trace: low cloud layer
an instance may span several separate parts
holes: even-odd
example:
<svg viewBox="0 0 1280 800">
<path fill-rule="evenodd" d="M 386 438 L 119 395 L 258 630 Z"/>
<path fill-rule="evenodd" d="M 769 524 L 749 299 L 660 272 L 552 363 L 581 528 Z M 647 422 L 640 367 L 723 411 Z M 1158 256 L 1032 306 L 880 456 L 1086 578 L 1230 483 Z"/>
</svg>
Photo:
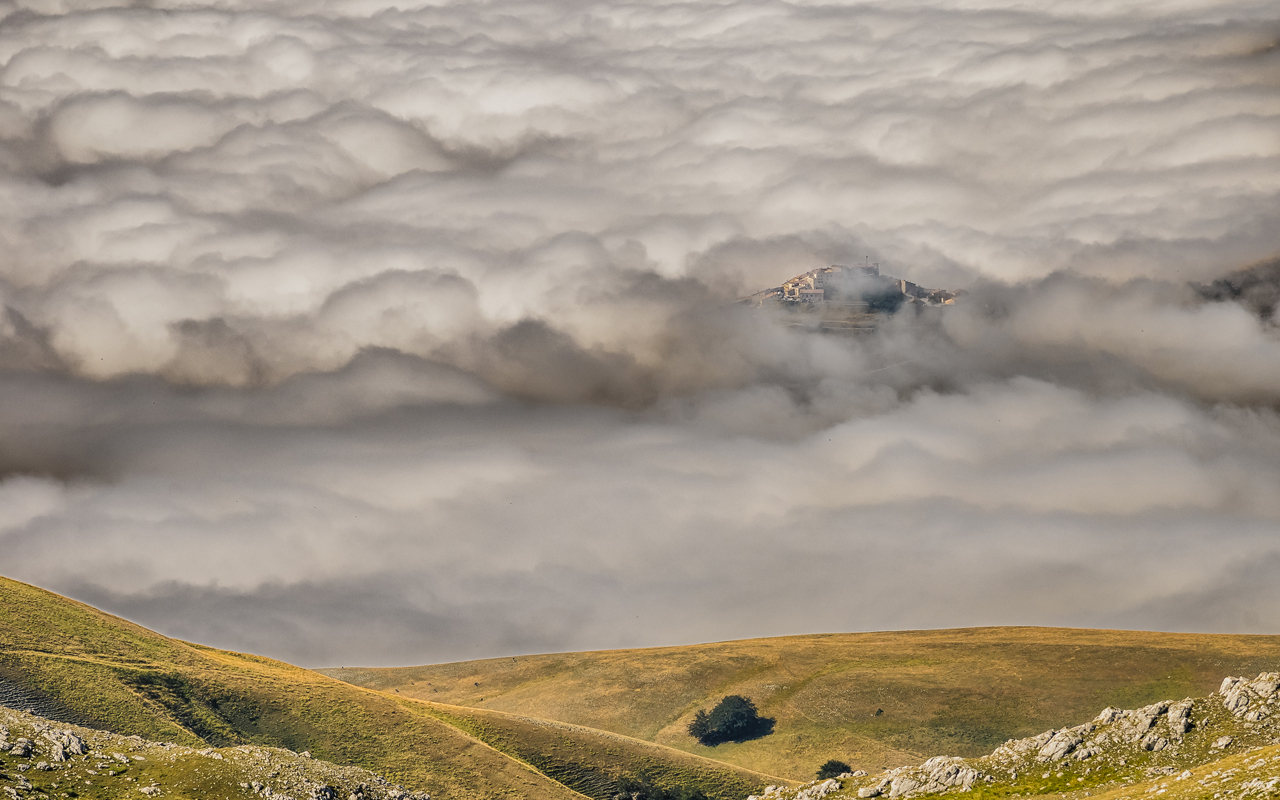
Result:
<svg viewBox="0 0 1280 800">
<path fill-rule="evenodd" d="M 376 0 L 116 3 L 39 0 L 0 5 L 0 572 L 90 601 L 173 635 L 315 665 L 412 663 L 536 651 L 644 645 L 815 631 L 991 624 L 1047 624 L 1275 632 L 1280 571 L 1280 347 L 1274 304 L 1280 293 L 1280 18 L 1271 2 L 1180 0 L 1133 9 L 1026 2 L 616 4 L 532 2 L 396 4 Z M 731 301 L 816 266 L 867 260 L 922 285 L 969 290 L 959 306 L 898 313 L 871 336 L 817 334 Z"/>
</svg>

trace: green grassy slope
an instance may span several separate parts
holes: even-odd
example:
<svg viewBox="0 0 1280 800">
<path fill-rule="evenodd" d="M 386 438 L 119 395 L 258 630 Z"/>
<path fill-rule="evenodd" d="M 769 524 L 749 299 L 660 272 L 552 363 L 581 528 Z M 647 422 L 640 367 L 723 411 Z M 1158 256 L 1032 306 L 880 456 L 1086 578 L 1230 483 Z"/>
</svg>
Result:
<svg viewBox="0 0 1280 800">
<path fill-rule="evenodd" d="M 370 769 L 408 787 L 427 791 L 437 798 L 537 798 L 541 800 L 582 800 L 582 795 L 539 770 L 573 773 L 581 752 L 541 753 L 528 743 L 512 743 L 509 737 L 483 741 L 431 704 L 353 686 L 307 670 L 264 658 L 215 650 L 170 639 L 66 598 L 0 577 L 0 678 L 53 699 L 81 723 L 131 735 L 190 746 L 230 746 L 247 743 L 310 751 L 319 759 Z M 609 777 L 650 770 L 654 756 L 644 743 L 627 744 L 609 736 L 614 756 L 598 768 Z M 724 767 L 706 760 L 693 769 L 711 786 Z M 743 797 L 736 788 L 712 793 L 723 800 Z M 759 785 L 757 777 L 738 771 L 739 783 Z M 689 765 L 683 762 L 667 770 L 673 775 Z"/>
<path fill-rule="evenodd" d="M 1280 718 L 1275 715 L 1280 699 L 1276 692 L 1277 672 L 1224 684 L 1227 693 L 1184 699 L 1169 698 L 1136 710 L 1109 709 L 1091 720 L 1043 732 L 1035 737 L 1005 743 L 987 756 L 966 760 L 943 756 L 919 764 L 868 775 L 855 775 L 765 792 L 767 800 L 850 800 L 875 797 L 920 800 L 964 795 L 968 800 L 1009 800 L 1020 797 L 1065 798 L 1076 800 L 1096 796 L 1133 799 L 1166 795 L 1187 798 L 1276 797 L 1280 792 Z"/>
<path fill-rule="evenodd" d="M 640 777 L 657 786 L 699 789 L 709 797 L 726 796 L 743 798 L 769 784 L 785 783 L 782 779 L 721 764 L 711 768 L 715 762 L 674 749 L 584 727 L 478 709 L 436 705 L 433 713 L 500 750 L 515 755 L 556 780 L 592 797 L 610 797 L 616 793 L 611 777 L 623 772 Z"/>
<path fill-rule="evenodd" d="M 457 705 L 496 710 L 613 731 L 767 773 L 803 781 L 829 757 L 872 772 L 942 753 L 976 757 L 1007 739 L 1032 735 L 1064 720 L 1088 718 L 1108 704 L 1127 709 L 1163 698 L 1207 695 L 1226 674 L 1252 674 L 1280 667 L 1280 637 L 1183 634 L 1039 628 L 987 628 L 953 630 L 800 636 L 678 647 L 529 656 L 395 669 L 329 669 L 322 672 L 356 684 Z M 684 733 L 692 714 L 728 694 L 745 694 L 777 722 L 774 735 L 752 742 L 704 748 Z"/>
<path fill-rule="evenodd" d="M 1103 800 L 1135 800 L 1157 796 L 1162 800 L 1207 800 L 1224 797 L 1275 796 L 1276 786 L 1280 784 L 1280 746 L 1272 745 L 1252 749 L 1245 753 L 1228 756 L 1173 776 L 1164 776 L 1122 785 L 1102 793 L 1094 792 L 1088 795 Z M 1082 789 L 1063 795 L 1070 800 L 1081 800 Z"/>
<path fill-rule="evenodd" d="M 409 792 L 371 772 L 353 767 L 342 767 L 285 750 L 246 745 L 220 749 L 197 749 L 153 742 L 72 725 L 52 724 L 40 717 L 0 708 L 0 793 L 38 798 L 59 797 L 95 800 L 153 795 L 171 800 L 239 800 L 253 796 L 306 799 L 319 797 L 346 798 L 358 793 L 368 800 L 424 800 L 428 795 Z M 26 739 L 26 748 L 10 747 Z M 72 749 L 69 735 L 79 739 Z"/>
</svg>

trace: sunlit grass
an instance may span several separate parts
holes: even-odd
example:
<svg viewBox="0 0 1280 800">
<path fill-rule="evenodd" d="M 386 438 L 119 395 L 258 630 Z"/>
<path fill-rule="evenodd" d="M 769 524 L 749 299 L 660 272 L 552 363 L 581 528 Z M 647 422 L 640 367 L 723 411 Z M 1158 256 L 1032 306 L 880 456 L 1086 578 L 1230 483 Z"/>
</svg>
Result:
<svg viewBox="0 0 1280 800">
<path fill-rule="evenodd" d="M 581 798 L 575 791 L 554 779 L 557 774 L 605 797 L 617 775 L 653 772 L 716 788 L 711 797 L 734 800 L 760 784 L 756 777 L 672 751 L 585 730 L 575 732 L 570 744 L 539 751 L 541 745 L 520 740 L 522 724 L 508 725 L 502 737 L 475 736 L 462 721 L 422 703 L 353 686 L 314 672 L 260 657 L 219 651 L 169 639 L 83 605 L 20 583 L 0 578 L 0 669 L 7 678 L 52 697 L 76 722 L 149 739 L 196 746 L 250 743 L 311 752 L 319 759 L 368 768 L 396 782 L 441 798 Z M 585 783 L 573 776 L 589 768 L 600 778 Z M 608 745 L 592 742 L 593 735 L 608 739 Z"/>
<path fill-rule="evenodd" d="M 869 771 L 916 762 L 937 754 L 980 756 L 1006 740 L 1033 735 L 1051 727 L 1087 720 L 1105 706 L 1134 707 L 1162 699 L 1206 695 L 1228 674 L 1251 675 L 1280 666 L 1280 637 L 1207 635 L 1039 628 L 987 628 L 958 630 L 798 636 L 681 647 L 525 656 L 410 668 L 325 670 L 326 674 L 411 697 L 551 719 L 617 732 L 765 773 L 806 781 L 830 757 Z M 703 747 L 685 732 L 693 713 L 729 694 L 743 694 L 777 722 L 772 735 L 750 742 Z"/>
</svg>

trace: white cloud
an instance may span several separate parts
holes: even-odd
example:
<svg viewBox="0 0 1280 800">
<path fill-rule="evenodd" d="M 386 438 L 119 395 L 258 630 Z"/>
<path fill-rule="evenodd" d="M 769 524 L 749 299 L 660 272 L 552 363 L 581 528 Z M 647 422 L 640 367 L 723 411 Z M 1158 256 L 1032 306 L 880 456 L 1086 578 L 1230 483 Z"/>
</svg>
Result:
<svg viewBox="0 0 1280 800">
<path fill-rule="evenodd" d="M 1280 341 L 1259 303 L 1206 302 L 1187 286 L 1278 255 L 1280 150 L 1274 2 L 1185 0 L 1132 7 L 1019 1 L 621 3 L 186 0 L 148 5 L 23 0 L 0 7 L 0 370 L 0 541 L 8 574 L 101 601 L 180 635 L 319 663 L 460 657 L 527 649 L 653 643 L 804 630 L 1014 622 L 1273 630 L 1280 621 L 1259 610 L 1274 570 Z M 969 286 L 967 302 L 942 314 L 900 314 L 872 338 L 813 335 L 726 302 L 819 265 L 867 259 L 928 286 Z M 718 578 L 726 559 L 743 585 Z"/>
<path fill-rule="evenodd" d="M 73 100 L 56 111 L 49 122 L 49 137 L 67 163 L 80 164 L 115 159 L 142 160 L 162 157 L 173 153 L 212 145 L 236 123 L 198 103 L 172 100 L 148 103 L 124 94 L 108 94 Z"/>
</svg>

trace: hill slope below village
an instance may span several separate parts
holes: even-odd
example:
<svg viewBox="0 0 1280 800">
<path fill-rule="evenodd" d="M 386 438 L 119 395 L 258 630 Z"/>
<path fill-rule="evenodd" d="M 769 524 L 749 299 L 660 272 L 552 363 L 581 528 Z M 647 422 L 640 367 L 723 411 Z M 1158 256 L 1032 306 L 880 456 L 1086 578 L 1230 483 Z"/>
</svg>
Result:
<svg viewBox="0 0 1280 800">
<path fill-rule="evenodd" d="M 1225 674 L 1252 674 L 1280 667 L 1280 637 L 1155 633 L 1038 628 L 989 628 L 955 630 L 799 636 L 677 647 L 528 656 L 395 669 L 329 669 L 322 672 L 356 684 L 415 697 L 578 724 L 659 743 L 762 772 L 804 781 L 829 757 L 869 771 L 913 763 L 940 753 L 977 757 L 1010 738 L 1028 736 L 1065 720 L 1085 718 L 1104 706 L 1133 707 L 1169 697 L 1200 696 L 1212 691 Z M 705 748 L 686 734 L 692 715 L 730 693 L 748 696 L 776 723 L 773 735 L 753 741 Z"/>
<path fill-rule="evenodd" d="M 368 769 L 400 785 L 444 799 L 513 797 L 558 800 L 611 797 L 618 778 L 647 778 L 655 784 L 702 789 L 711 799 L 738 800 L 771 780 L 766 776 L 615 734 L 561 725 L 553 738 L 546 733 L 553 724 L 421 701 L 354 686 L 283 662 L 183 643 L 38 588 L 0 578 L 0 701 L 66 722 L 191 748 L 230 747 L 248 744 L 311 752 L 317 759 Z"/>
</svg>

